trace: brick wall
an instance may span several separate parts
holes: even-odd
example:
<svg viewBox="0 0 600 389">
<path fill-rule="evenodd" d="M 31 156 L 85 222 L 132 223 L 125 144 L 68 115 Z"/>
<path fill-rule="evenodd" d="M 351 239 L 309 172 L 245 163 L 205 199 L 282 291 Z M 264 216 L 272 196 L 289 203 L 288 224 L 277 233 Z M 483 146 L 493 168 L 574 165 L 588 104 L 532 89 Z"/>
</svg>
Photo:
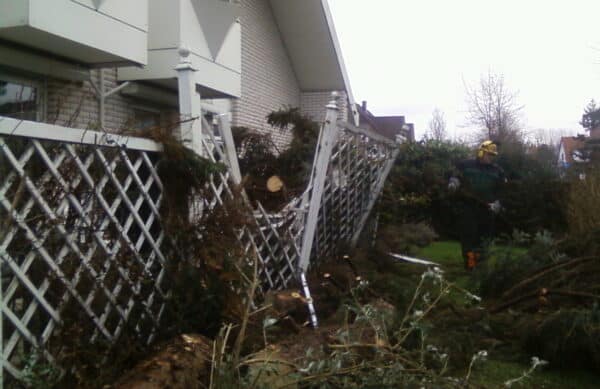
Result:
<svg viewBox="0 0 600 389">
<path fill-rule="evenodd" d="M 65 81 L 53 79 L 47 79 L 46 84 L 46 122 L 69 127 L 89 129 L 98 129 L 100 124 L 99 111 L 99 102 L 91 83 L 87 81 Z M 135 109 L 150 109 L 157 112 L 163 126 L 175 121 L 179 114 L 172 109 L 156 106 L 146 102 L 133 100 L 116 93 L 105 99 L 105 129 L 110 132 L 120 133 L 126 130 L 135 132 L 135 119 L 134 115 Z M 104 69 L 104 84 L 105 92 L 118 86 L 116 69 Z M 100 84 L 100 70 L 91 70 L 91 78 L 98 87 Z"/>
<path fill-rule="evenodd" d="M 98 104 L 92 87 L 89 82 L 71 81 L 65 81 L 53 79 L 48 79 L 46 83 L 47 89 L 46 94 L 47 98 L 46 107 L 46 121 L 55 124 L 63 126 L 88 129 L 97 128 L 98 124 Z M 92 77 L 97 73 L 92 72 Z"/>
<path fill-rule="evenodd" d="M 326 112 L 326 106 L 332 98 L 330 90 L 326 92 L 303 92 L 301 95 L 301 104 L 300 106 L 302 114 L 310 117 L 315 121 L 320 122 L 324 120 Z M 347 95 L 345 91 L 338 91 L 339 96 L 337 102 L 338 108 L 340 109 L 338 118 L 345 119 L 348 113 L 348 106 Z"/>
<path fill-rule="evenodd" d="M 300 91 L 297 80 L 270 6 L 268 0 L 240 0 L 241 14 L 240 18 L 242 30 L 242 95 L 232 104 L 232 125 L 237 126 L 246 126 L 265 131 L 270 129 L 265 118 L 270 112 L 286 106 L 300 107 Z M 290 136 L 289 132 L 273 131 L 272 136 L 274 141 L 279 145 L 284 145 L 289 142 Z"/>
</svg>

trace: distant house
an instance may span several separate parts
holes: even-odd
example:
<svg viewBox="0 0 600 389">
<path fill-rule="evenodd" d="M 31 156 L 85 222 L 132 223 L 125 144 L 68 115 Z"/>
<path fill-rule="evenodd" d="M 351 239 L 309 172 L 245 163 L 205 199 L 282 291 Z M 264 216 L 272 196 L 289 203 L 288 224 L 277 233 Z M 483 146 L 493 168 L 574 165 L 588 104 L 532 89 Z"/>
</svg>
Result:
<svg viewBox="0 0 600 389">
<path fill-rule="evenodd" d="M 569 168 L 571 166 L 575 163 L 579 163 L 584 162 L 584 158 L 582 152 L 584 148 L 585 144 L 585 137 L 581 136 L 574 137 L 561 137 L 559 146 L 558 159 L 558 166 L 563 169 Z"/>
<path fill-rule="evenodd" d="M 414 142 L 415 138 L 414 133 L 414 125 L 411 123 L 406 123 L 404 116 L 374 116 L 367 108 L 367 102 L 363 100 L 362 105 L 356 105 L 356 109 L 359 115 L 359 127 L 372 130 L 392 140 L 402 142 Z"/>
</svg>

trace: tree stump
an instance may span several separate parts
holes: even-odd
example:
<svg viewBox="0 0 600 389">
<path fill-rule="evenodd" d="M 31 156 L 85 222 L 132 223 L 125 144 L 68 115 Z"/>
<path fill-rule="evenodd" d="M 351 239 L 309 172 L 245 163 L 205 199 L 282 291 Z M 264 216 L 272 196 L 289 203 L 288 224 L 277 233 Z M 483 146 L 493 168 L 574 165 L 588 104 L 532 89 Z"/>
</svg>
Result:
<svg viewBox="0 0 600 389">
<path fill-rule="evenodd" d="M 165 344 L 156 354 L 141 362 L 129 371 L 109 388 L 116 389 L 161 389 L 165 388 L 176 389 L 199 389 L 205 387 L 209 380 L 212 349 L 212 341 L 200 335 L 189 335 L 183 334 Z"/>
</svg>

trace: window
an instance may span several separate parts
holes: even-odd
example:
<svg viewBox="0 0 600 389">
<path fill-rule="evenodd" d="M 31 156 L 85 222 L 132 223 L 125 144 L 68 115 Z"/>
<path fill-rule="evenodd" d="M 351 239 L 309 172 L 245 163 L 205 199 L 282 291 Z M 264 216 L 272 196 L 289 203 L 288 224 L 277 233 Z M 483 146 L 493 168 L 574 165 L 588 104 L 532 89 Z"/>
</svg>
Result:
<svg viewBox="0 0 600 389">
<path fill-rule="evenodd" d="M 37 121 L 42 119 L 41 89 L 38 83 L 34 81 L 11 76 L 0 73 L 0 116 L 5 116 L 19 119 Z"/>
<path fill-rule="evenodd" d="M 137 130 L 143 130 L 153 128 L 159 126 L 161 122 L 160 117 L 160 111 L 147 108 L 134 107 L 134 122 L 133 127 Z"/>
</svg>

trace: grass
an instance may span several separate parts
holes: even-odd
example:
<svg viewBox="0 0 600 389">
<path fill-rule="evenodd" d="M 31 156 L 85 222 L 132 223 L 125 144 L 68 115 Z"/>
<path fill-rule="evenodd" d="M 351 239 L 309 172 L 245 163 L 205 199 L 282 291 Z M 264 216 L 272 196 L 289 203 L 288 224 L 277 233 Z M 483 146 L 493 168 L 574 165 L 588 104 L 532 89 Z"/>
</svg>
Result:
<svg viewBox="0 0 600 389">
<path fill-rule="evenodd" d="M 417 257 L 430 260 L 439 264 L 440 264 L 449 279 L 457 285 L 463 288 L 469 288 L 470 284 L 470 279 L 469 274 L 465 272 L 460 246 L 459 242 L 453 241 L 438 241 L 422 249 L 418 252 Z"/>
<path fill-rule="evenodd" d="M 585 371 L 575 371 L 569 370 L 565 371 L 551 370 L 546 367 L 541 370 L 537 370 L 529 377 L 514 385 L 513 388 L 577 389 L 587 389 L 598 388 L 600 378 L 592 373 Z M 504 382 L 520 376 L 530 367 L 523 363 L 501 361 L 492 359 L 483 363 L 474 371 L 472 382 L 483 386 L 487 388 L 499 388 L 504 387 Z"/>
<path fill-rule="evenodd" d="M 547 366 L 534 372 L 531 376 L 514 385 L 513 388 L 539 388 L 554 389 L 563 388 L 568 389 L 572 388 L 583 389 L 600 387 L 600 376 L 584 370 L 574 371 L 553 370 L 551 366 Z M 472 382 L 485 388 L 503 388 L 506 381 L 520 376 L 530 367 L 527 361 L 528 356 L 519 357 L 514 355 L 511 360 L 501 359 L 500 355 L 490 351 L 489 359 L 485 362 L 478 365 L 472 375 Z M 440 241 L 432 244 L 422 249 L 417 253 L 417 257 L 430 260 L 439 264 L 445 272 L 446 278 L 450 281 L 463 288 L 470 289 L 470 275 L 464 271 L 461 254 L 460 243 L 452 241 Z M 518 247 L 517 251 L 525 251 Z M 522 359 L 523 363 L 514 358 Z"/>
<path fill-rule="evenodd" d="M 454 241 L 438 241 L 420 250 L 417 257 L 429 259 L 442 265 L 458 265 L 462 267 L 461 251 L 459 243 Z"/>
</svg>

